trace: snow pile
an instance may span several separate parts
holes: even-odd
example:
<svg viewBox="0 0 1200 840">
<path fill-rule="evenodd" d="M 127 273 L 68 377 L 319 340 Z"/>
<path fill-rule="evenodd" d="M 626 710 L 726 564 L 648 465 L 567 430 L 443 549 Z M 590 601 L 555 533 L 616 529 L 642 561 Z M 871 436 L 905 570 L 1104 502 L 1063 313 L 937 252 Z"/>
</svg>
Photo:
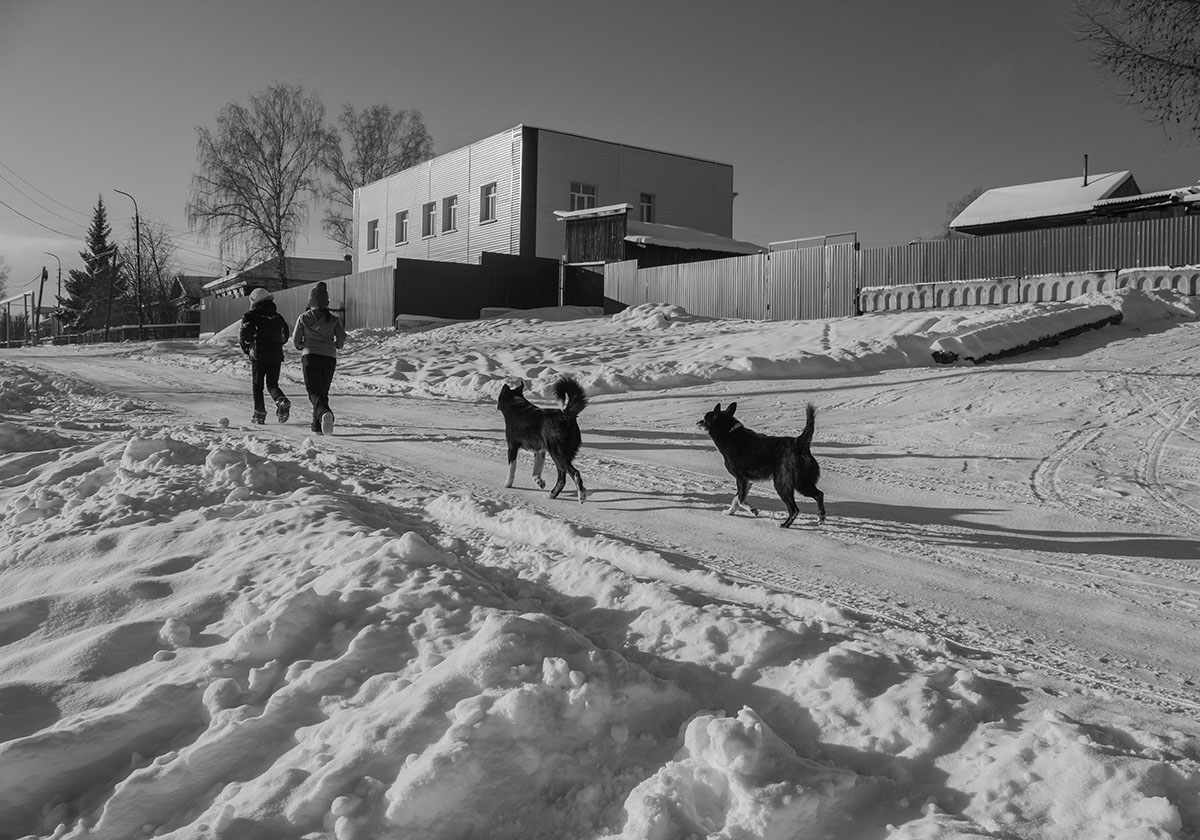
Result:
<svg viewBox="0 0 1200 840">
<path fill-rule="evenodd" d="M 1123 289 L 1116 292 L 1087 294 L 1064 303 L 1027 304 L 990 310 L 978 318 L 967 318 L 959 323 L 955 334 L 939 338 L 930 347 L 932 359 L 942 364 L 963 360 L 977 363 L 1006 357 L 1053 344 L 1087 331 L 1127 320 L 1134 324 L 1173 318 L 1200 318 L 1200 302 L 1172 290 L 1145 291 L 1133 289 Z"/>
<path fill-rule="evenodd" d="M 951 363 L 961 359 L 977 363 L 1005 357 L 1039 347 L 1052 345 L 1085 331 L 1120 322 L 1123 315 L 1109 304 L 1084 305 L 1068 302 L 1048 305 L 1043 311 L 1034 312 L 1005 323 L 985 326 L 934 341 L 931 347 L 931 356 L 939 363 Z"/>
</svg>

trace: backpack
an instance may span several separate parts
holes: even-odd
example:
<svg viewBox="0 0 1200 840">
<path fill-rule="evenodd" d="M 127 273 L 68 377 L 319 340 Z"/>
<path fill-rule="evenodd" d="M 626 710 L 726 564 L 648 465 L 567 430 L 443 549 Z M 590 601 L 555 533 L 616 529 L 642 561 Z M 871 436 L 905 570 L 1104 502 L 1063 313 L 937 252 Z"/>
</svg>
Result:
<svg viewBox="0 0 1200 840">
<path fill-rule="evenodd" d="M 288 337 L 288 327 L 286 321 L 276 313 L 271 317 L 265 320 L 269 323 L 263 325 L 264 328 L 260 330 L 261 340 L 272 343 L 281 344 L 286 344 Z"/>
</svg>

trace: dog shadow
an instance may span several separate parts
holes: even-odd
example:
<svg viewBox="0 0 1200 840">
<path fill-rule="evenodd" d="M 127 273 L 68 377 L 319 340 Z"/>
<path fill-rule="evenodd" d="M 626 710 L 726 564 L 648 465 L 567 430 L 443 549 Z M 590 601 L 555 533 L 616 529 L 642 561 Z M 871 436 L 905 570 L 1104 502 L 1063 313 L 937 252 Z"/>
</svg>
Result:
<svg viewBox="0 0 1200 840">
<path fill-rule="evenodd" d="M 1062 554 L 1107 555 L 1131 558 L 1167 558 L 1183 560 L 1200 560 L 1200 541 L 1172 534 L 1113 531 L 1080 531 L 1024 529 L 981 521 L 980 517 L 1005 513 L 997 508 L 935 508 L 849 500 L 831 505 L 831 520 L 835 506 L 841 519 L 855 521 L 864 531 L 893 536 L 915 536 L 934 544 L 982 550 L 998 550 L 1016 553 L 1041 552 Z M 931 525 L 950 530 L 930 530 Z"/>
</svg>

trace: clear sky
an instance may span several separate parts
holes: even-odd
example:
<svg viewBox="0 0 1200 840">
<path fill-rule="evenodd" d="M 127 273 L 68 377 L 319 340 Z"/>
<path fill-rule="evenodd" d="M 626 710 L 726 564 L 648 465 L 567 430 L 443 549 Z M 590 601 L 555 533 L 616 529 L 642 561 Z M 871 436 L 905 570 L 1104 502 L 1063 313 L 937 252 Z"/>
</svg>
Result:
<svg viewBox="0 0 1200 840">
<path fill-rule="evenodd" d="M 835 2 L 506 0 L 502 2 L 375 0 L 0 0 L 0 253 L 10 264 L 9 295 L 30 287 L 43 266 L 76 267 L 96 197 L 103 195 L 115 237 L 129 236 L 134 205 L 114 188 L 135 195 L 141 214 L 186 233 L 184 208 L 195 163 L 197 125 L 213 126 L 220 107 L 282 80 L 320 94 L 332 118 L 343 104 L 418 108 L 440 154 L 521 123 L 728 163 L 734 168 L 734 237 L 758 243 L 854 230 L 866 244 L 900 243 L 939 232 L 949 203 L 970 190 L 1081 175 L 1086 152 L 1093 172 L 1131 170 L 1145 191 L 1194 183 L 1200 178 L 1196 149 L 1173 143 L 1116 98 L 1111 80 L 1093 67 L 1073 33 L 1065 0 L 839 0 Z M 193 273 L 219 274 L 215 244 L 181 236 L 183 269 Z M 306 256 L 340 256 L 315 223 L 296 253 Z"/>
</svg>

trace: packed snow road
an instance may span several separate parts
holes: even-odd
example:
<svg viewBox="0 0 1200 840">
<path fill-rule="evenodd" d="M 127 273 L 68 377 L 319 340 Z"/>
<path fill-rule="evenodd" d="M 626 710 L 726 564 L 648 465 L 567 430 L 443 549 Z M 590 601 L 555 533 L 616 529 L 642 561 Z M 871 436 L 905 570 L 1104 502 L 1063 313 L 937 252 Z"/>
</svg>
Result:
<svg viewBox="0 0 1200 840">
<path fill-rule="evenodd" d="M 339 428 L 319 445 L 384 464 L 397 481 L 442 491 L 465 490 L 498 504 L 526 506 L 596 532 L 657 550 L 678 564 L 838 603 L 870 625 L 905 627 L 942 640 L 961 655 L 998 658 L 1006 667 L 1037 674 L 1049 693 L 1088 688 L 1088 696 L 1153 705 L 1166 713 L 1200 711 L 1200 481 L 1200 427 L 1194 361 L 1200 354 L 1200 323 L 1116 339 L 1098 334 L 1008 363 L 982 367 L 910 368 L 844 378 L 726 382 L 666 390 L 596 395 L 581 418 L 585 446 L 577 462 L 590 494 L 581 506 L 569 486 L 556 501 L 534 487 L 523 454 L 514 489 L 505 489 L 503 422 L 492 400 L 421 399 L 388 394 L 344 365 L 333 386 Z M 7 360 L 79 379 L 159 408 L 160 414 L 129 418 L 134 425 L 188 419 L 250 426 L 249 375 L 180 365 L 176 359 L 113 349 L 36 348 Z M 695 423 L 715 402 L 737 401 L 742 422 L 759 432 L 797 433 L 809 400 L 819 406 L 814 451 L 821 463 L 830 520 L 818 528 L 812 501 L 800 498 L 801 512 L 791 530 L 779 529 L 783 507 L 766 483 L 750 491 L 763 516 L 723 516 L 734 488 L 713 445 Z M 259 436 L 309 436 L 295 359 L 285 365 L 285 389 L 296 402 L 291 423 L 253 428 Z"/>
</svg>

